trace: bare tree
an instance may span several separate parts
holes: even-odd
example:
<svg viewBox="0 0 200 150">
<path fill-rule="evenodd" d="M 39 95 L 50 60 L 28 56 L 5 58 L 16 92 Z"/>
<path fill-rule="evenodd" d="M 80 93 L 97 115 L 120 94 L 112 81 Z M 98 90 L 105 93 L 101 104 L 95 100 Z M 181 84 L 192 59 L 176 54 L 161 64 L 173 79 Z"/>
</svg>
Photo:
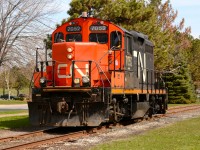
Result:
<svg viewBox="0 0 200 150">
<path fill-rule="evenodd" d="M 55 4 L 52 8 L 52 3 L 56 1 L 54 0 L 0 0 L 0 69 L 3 64 L 8 62 L 12 65 L 29 62 L 35 52 L 33 50 L 37 46 L 42 44 L 43 38 L 47 33 L 47 29 L 52 29 L 45 23 L 45 19 L 47 22 L 47 17 L 50 13 L 55 12 L 54 10 Z"/>
</svg>

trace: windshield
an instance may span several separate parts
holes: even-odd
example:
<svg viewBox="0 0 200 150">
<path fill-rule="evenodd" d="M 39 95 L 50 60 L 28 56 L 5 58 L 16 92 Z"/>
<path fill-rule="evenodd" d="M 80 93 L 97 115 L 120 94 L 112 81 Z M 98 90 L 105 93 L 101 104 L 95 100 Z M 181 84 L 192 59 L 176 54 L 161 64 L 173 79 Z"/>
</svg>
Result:
<svg viewBox="0 0 200 150">
<path fill-rule="evenodd" d="M 54 42 L 56 43 L 65 41 L 64 40 L 64 36 L 62 32 L 57 32 L 59 33 L 55 33 L 54 36 Z"/>
<path fill-rule="evenodd" d="M 66 41 L 69 42 L 76 42 L 74 41 L 78 42 L 81 42 L 82 40 L 82 35 L 78 33 L 76 34 L 67 34 L 66 37 Z"/>
<path fill-rule="evenodd" d="M 89 41 L 92 42 L 96 42 L 102 44 L 106 44 L 108 41 L 108 35 L 105 33 L 91 33 L 89 36 Z"/>
</svg>

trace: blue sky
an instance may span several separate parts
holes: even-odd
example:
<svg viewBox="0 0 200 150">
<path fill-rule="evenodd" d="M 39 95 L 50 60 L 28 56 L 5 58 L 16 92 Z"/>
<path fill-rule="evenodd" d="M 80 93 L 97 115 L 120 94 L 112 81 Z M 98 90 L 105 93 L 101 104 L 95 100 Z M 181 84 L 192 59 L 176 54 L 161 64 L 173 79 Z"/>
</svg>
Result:
<svg viewBox="0 0 200 150">
<path fill-rule="evenodd" d="M 185 18 L 185 27 L 186 27 L 190 26 L 192 30 L 192 33 L 191 33 L 195 38 L 199 38 L 200 34 L 200 0 L 171 0 L 172 7 L 176 10 L 178 11 L 178 15 L 177 22 L 181 22 L 179 21 L 183 18 Z"/>
<path fill-rule="evenodd" d="M 176 23 L 180 22 L 182 18 L 185 18 L 185 27 L 189 27 L 190 26 L 192 30 L 191 34 L 196 38 L 199 38 L 200 34 L 200 0 L 170 0 L 172 5 L 173 9 L 178 11 L 178 16 L 176 20 Z M 63 18 L 67 18 L 68 16 L 67 12 L 69 9 L 69 3 L 72 1 L 70 0 L 59 0 L 60 5 L 61 4 L 59 8 L 59 12 L 56 16 L 55 14 L 55 21 L 56 23 L 60 23 L 60 22 Z M 163 2 L 167 0 L 162 0 Z"/>
</svg>

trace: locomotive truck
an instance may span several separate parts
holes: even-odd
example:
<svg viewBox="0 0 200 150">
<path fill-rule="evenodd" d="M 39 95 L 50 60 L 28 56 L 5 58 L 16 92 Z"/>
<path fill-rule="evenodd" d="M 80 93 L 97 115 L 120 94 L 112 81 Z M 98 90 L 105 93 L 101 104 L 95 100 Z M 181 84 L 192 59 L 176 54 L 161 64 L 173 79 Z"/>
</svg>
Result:
<svg viewBox="0 0 200 150">
<path fill-rule="evenodd" d="M 111 22 L 87 16 L 83 14 L 80 18 L 73 19 L 57 28 L 52 34 L 52 49 L 51 60 L 39 61 L 36 57 L 36 68 L 34 74 L 32 93 L 32 100 L 28 102 L 29 112 L 29 118 L 32 125 L 41 126 L 98 126 L 103 123 L 108 122 L 118 122 L 123 119 L 135 119 L 160 113 L 165 113 L 167 108 L 167 91 L 161 73 L 155 71 L 154 66 L 154 45 L 148 38 L 148 36 L 136 31 L 129 31 Z"/>
</svg>

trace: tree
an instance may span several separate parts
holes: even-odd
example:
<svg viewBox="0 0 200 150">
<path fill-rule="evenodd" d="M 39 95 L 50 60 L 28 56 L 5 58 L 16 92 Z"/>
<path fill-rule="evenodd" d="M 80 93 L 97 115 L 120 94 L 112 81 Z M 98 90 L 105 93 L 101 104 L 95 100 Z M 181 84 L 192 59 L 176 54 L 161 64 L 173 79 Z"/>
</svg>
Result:
<svg viewBox="0 0 200 150">
<path fill-rule="evenodd" d="M 2 92 L 0 92 L 1 93 L 4 95 L 5 95 L 5 87 L 6 89 L 5 84 L 5 80 L 3 72 L 1 72 L 0 75 L 0 87 L 2 87 Z"/>
<path fill-rule="evenodd" d="M 188 53 L 188 60 L 189 68 L 191 72 L 193 81 L 195 81 L 199 83 L 200 79 L 200 39 L 191 39 L 192 45 L 192 46 L 189 52 Z"/>
<path fill-rule="evenodd" d="M 155 46 L 155 51 L 159 52 L 158 58 L 161 56 L 161 60 L 156 58 L 155 63 L 156 64 L 163 68 L 163 66 L 158 63 L 163 61 L 162 57 L 162 53 L 167 53 L 167 59 L 170 60 L 165 67 L 164 65 L 164 70 L 173 70 L 175 65 L 173 64 L 177 64 L 180 63 L 180 58 L 177 57 L 181 55 L 181 59 L 183 58 L 182 56 L 189 47 L 190 49 L 190 41 L 188 38 L 190 35 L 191 30 L 190 27 L 184 27 L 184 17 L 178 24 L 177 22 L 175 26 L 175 21 L 177 17 L 179 11 L 175 11 L 170 3 L 170 0 L 166 0 L 162 5 L 161 0 L 151 0 L 151 4 L 154 8 L 154 9 L 157 13 L 157 24 L 161 27 L 160 38 L 159 36 L 155 36 L 155 37 L 159 37 L 155 41 L 158 46 Z M 184 60 L 186 60 L 186 57 L 184 57 Z"/>
<path fill-rule="evenodd" d="M 31 1 L 23 0 L 1 0 L 0 3 L 0 67 L 7 62 L 12 63 L 11 65 L 15 65 L 19 63 L 23 64 L 29 61 L 29 58 L 32 58 L 33 53 L 33 49 L 42 42 L 42 36 L 45 35 L 46 27 L 47 25 L 42 22 L 52 10 L 46 7 L 54 2 L 50 0 L 42 0 L 44 1 L 38 0 Z"/>
<path fill-rule="evenodd" d="M 79 17 L 82 13 L 83 12 L 88 12 L 92 11 L 92 13 L 94 16 L 95 17 L 100 17 L 99 14 L 101 11 L 102 13 L 103 8 L 110 4 L 111 3 L 112 5 L 113 1 L 111 0 L 72 0 L 70 4 L 70 9 L 66 12 L 71 16 L 67 19 L 70 20 L 71 20 L 71 19 Z"/>
<path fill-rule="evenodd" d="M 44 42 L 45 44 L 47 49 L 52 49 L 52 38 L 50 34 L 47 34 L 47 36 L 45 40 L 44 38 Z"/>
<path fill-rule="evenodd" d="M 3 94 L 5 94 L 5 89 L 7 89 L 8 93 L 8 99 L 10 99 L 11 92 L 12 86 L 11 88 L 10 74 L 10 68 L 6 68 L 5 70 L 5 67 L 1 75 L 1 76 L 3 79 L 3 83 L 2 81 L 3 87 L 2 85 L 3 89 Z"/>
<path fill-rule="evenodd" d="M 19 68 L 15 66 L 11 69 L 11 76 L 14 77 L 14 80 L 12 84 L 14 89 L 16 89 L 17 93 L 17 96 L 19 96 L 20 89 L 21 90 L 24 88 L 29 86 L 30 80 L 29 81 L 23 73 L 22 69 Z"/>
<path fill-rule="evenodd" d="M 1 86 L 0 87 L 3 87 L 3 95 L 6 94 L 5 89 L 7 89 L 8 94 L 11 95 L 11 91 L 13 88 L 16 89 L 17 93 L 17 97 L 19 94 L 20 90 L 21 90 L 26 87 L 29 87 L 31 78 L 31 74 L 30 69 L 32 72 L 33 68 L 31 66 L 32 65 L 30 65 L 26 67 L 22 67 L 20 68 L 16 66 L 15 66 L 11 68 L 6 68 L 5 70 L 5 66 L 3 71 L 0 75 L 1 78 L 0 83 Z"/>
<path fill-rule="evenodd" d="M 168 87 L 169 94 L 168 95 L 169 103 L 173 103 L 184 104 L 192 103 L 196 102 L 196 97 L 194 88 L 194 84 L 192 82 L 191 76 L 189 72 L 189 70 L 187 66 L 183 61 L 179 66 L 173 66 L 178 68 L 174 72 L 168 73 L 166 74 L 165 79 L 166 83 Z"/>
</svg>

